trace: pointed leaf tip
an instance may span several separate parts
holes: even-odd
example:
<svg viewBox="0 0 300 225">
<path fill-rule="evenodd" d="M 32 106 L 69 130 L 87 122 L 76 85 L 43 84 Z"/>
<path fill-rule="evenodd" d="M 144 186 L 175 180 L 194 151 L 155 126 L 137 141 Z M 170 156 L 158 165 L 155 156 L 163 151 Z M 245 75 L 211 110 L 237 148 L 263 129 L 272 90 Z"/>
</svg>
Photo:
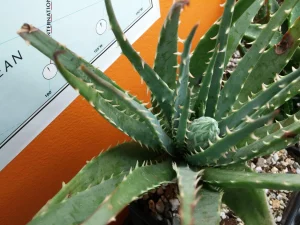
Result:
<svg viewBox="0 0 300 225">
<path fill-rule="evenodd" d="M 29 23 L 24 23 L 20 29 L 20 30 L 17 31 L 18 34 L 27 33 L 31 33 L 35 31 L 38 31 L 38 29 L 32 25 L 28 24 Z"/>
</svg>

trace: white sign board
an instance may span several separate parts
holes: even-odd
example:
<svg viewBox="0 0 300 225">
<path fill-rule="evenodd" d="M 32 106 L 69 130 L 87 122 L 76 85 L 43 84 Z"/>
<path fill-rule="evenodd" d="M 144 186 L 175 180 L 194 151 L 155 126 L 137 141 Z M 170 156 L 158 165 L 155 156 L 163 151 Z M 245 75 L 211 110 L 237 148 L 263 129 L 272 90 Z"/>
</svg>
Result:
<svg viewBox="0 0 300 225">
<path fill-rule="evenodd" d="M 104 71 L 118 58 L 121 52 L 109 27 L 108 17 L 106 13 L 104 0 L 62 0 L 29 0 L 23 1 L 11 0 L 1 5 L 0 12 L 1 17 L 0 26 L 1 33 L 0 40 L 0 158 L 0 171 L 23 149 L 60 113 L 78 96 L 58 72 L 54 64 L 46 57 L 31 46 L 29 46 L 18 36 L 16 32 L 24 22 L 32 24 L 65 45 L 73 51 Z M 133 42 L 139 38 L 159 17 L 159 0 L 112 0 L 113 7 L 122 28 L 129 40 Z"/>
</svg>

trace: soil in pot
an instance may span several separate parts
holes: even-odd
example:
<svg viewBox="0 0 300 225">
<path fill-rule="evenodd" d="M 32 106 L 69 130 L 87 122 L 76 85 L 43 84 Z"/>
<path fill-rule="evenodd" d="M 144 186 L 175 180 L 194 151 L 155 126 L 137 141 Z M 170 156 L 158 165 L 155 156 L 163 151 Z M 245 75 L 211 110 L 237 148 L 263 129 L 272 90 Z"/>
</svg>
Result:
<svg viewBox="0 0 300 225">
<path fill-rule="evenodd" d="M 146 194 L 139 199 L 130 204 L 129 209 L 130 214 L 127 220 L 123 225 L 169 225 L 176 224 L 179 220 L 179 216 L 178 212 L 180 203 L 177 197 L 179 192 L 176 184 L 172 184 L 168 185 L 163 185 L 158 188 L 151 191 Z"/>
</svg>

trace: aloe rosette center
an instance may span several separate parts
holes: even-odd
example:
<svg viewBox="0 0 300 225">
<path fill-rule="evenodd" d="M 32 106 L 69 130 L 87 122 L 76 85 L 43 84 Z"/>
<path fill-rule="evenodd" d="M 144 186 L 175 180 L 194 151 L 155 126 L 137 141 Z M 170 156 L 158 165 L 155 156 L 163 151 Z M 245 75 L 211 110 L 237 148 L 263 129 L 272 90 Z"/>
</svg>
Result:
<svg viewBox="0 0 300 225">
<path fill-rule="evenodd" d="M 209 141 L 213 143 L 214 142 L 215 142 L 220 132 L 217 121 L 215 119 L 208 117 L 201 117 L 201 118 L 194 120 L 190 126 L 188 136 L 188 148 L 191 152 L 195 149 L 199 149 L 200 148 L 205 149 L 210 146 L 209 145 Z"/>
</svg>

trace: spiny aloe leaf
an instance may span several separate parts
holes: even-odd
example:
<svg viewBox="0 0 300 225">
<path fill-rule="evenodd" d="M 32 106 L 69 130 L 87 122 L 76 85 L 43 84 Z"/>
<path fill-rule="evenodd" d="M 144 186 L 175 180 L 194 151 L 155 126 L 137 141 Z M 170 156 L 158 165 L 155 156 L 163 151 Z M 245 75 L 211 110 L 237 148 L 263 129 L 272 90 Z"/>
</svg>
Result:
<svg viewBox="0 0 300 225">
<path fill-rule="evenodd" d="M 249 74 L 250 74 L 261 57 L 264 51 L 267 47 L 275 31 L 278 30 L 278 24 L 282 24 L 298 1 L 296 0 L 289 0 L 284 2 L 280 8 L 272 18 L 268 24 L 264 25 L 265 27 L 250 49 L 247 53 L 242 59 L 235 70 L 232 74 L 222 90 L 220 98 L 218 102 L 218 108 L 216 117 L 218 121 L 223 117 L 229 112 L 231 107 L 234 103 L 246 80 Z"/>
<path fill-rule="evenodd" d="M 289 19 L 289 26 L 292 26 L 296 20 L 300 17 L 300 3 L 299 1 L 292 11 L 290 16 Z"/>
<path fill-rule="evenodd" d="M 265 105 L 258 110 L 253 114 L 253 118 L 257 118 L 259 115 L 263 115 L 266 114 L 271 111 L 278 108 L 290 99 L 300 93 L 300 78 L 298 78 L 294 80 L 289 84 L 282 90 L 277 94 Z M 299 68 L 298 71 L 300 70 Z"/>
<path fill-rule="evenodd" d="M 111 221 L 115 221 L 115 216 L 128 204 L 142 194 L 164 183 L 170 183 L 176 176 L 170 161 L 166 161 L 158 164 L 135 168 L 134 170 L 130 171 L 128 176 L 119 184 L 117 189 L 109 196 L 108 196 L 94 213 L 82 225 L 104 225 Z"/>
<path fill-rule="evenodd" d="M 125 56 L 128 58 L 147 85 L 158 102 L 166 117 L 169 121 L 173 113 L 172 103 L 173 99 L 173 92 L 163 80 L 152 69 L 140 56 L 133 48 L 122 31 L 116 18 L 112 5 L 111 0 L 105 0 L 106 8 L 112 30 Z"/>
<path fill-rule="evenodd" d="M 246 40 L 251 42 L 258 38 L 263 29 L 261 26 L 261 24 L 251 24 L 246 31 L 244 35 L 244 37 Z M 274 35 L 271 39 L 269 43 L 269 47 L 271 47 L 278 43 L 282 39 L 282 35 L 279 30 L 277 31 L 275 31 Z"/>
<path fill-rule="evenodd" d="M 190 79 L 190 85 L 192 85 L 196 87 L 201 83 L 203 74 L 205 71 L 210 61 L 209 59 L 211 58 L 213 54 L 213 50 L 215 49 L 216 41 L 216 35 L 218 34 L 219 26 L 218 22 L 216 22 L 201 38 L 193 53 L 192 54 L 190 61 L 190 71 L 192 75 L 193 77 L 195 77 Z"/>
<path fill-rule="evenodd" d="M 197 225 L 219 225 L 220 223 L 221 218 L 220 217 L 221 201 L 223 193 L 224 192 L 217 192 L 202 188 L 199 192 L 197 198 L 198 196 L 199 200 L 194 210 L 194 214 L 195 220 L 194 224 Z"/>
<path fill-rule="evenodd" d="M 154 160 L 160 155 L 154 151 L 150 151 L 136 143 L 131 142 L 119 145 L 108 150 L 96 157 L 87 163 L 69 183 L 63 185 L 62 189 L 40 210 L 37 216 L 42 214 L 51 208 L 55 205 L 70 197 L 74 196 L 78 193 L 99 184 L 104 180 L 109 179 L 113 174 L 118 175 L 125 171 L 129 171 L 131 167 L 134 167 L 137 163 L 141 164 L 147 160 Z"/>
<path fill-rule="evenodd" d="M 244 138 L 250 133 L 251 133 L 258 128 L 262 126 L 275 116 L 277 114 L 273 113 L 266 116 L 260 118 L 255 121 L 246 117 L 248 125 L 241 129 L 233 132 L 228 129 L 227 134 L 223 139 L 218 137 L 218 141 L 215 143 L 211 143 L 210 147 L 204 150 L 200 149 L 200 152 L 197 152 L 190 155 L 186 156 L 186 160 L 191 164 L 197 166 L 217 165 L 219 159 L 228 157 L 226 155 L 231 147 L 237 144 L 240 140 Z"/>
<path fill-rule="evenodd" d="M 294 122 L 289 121 L 285 121 L 287 124 L 287 126 L 283 127 L 283 125 L 278 122 L 280 129 L 264 137 L 261 139 L 253 134 L 251 136 L 252 139 L 256 141 L 250 144 L 240 148 L 236 151 L 230 152 L 226 155 L 226 158 L 222 158 L 217 161 L 219 166 L 224 165 L 233 164 L 238 162 L 245 161 L 251 159 L 255 157 L 267 155 L 285 148 L 290 145 L 297 143 L 299 141 L 300 127 L 299 118 L 296 117 L 300 114 L 292 116 Z M 274 129 L 276 130 L 276 127 L 269 127 Z M 288 124 L 291 123 L 289 126 Z"/>
<path fill-rule="evenodd" d="M 220 129 L 225 128 L 226 126 L 230 129 L 235 127 L 240 124 L 245 117 L 245 116 L 250 115 L 251 115 L 255 112 L 261 107 L 263 106 L 278 93 L 285 87 L 294 80 L 298 78 L 300 75 L 300 70 L 298 70 L 288 75 L 283 77 L 278 81 L 274 83 L 264 90 L 253 97 L 253 99 L 248 102 L 229 116 L 221 121 L 219 124 Z"/>
<path fill-rule="evenodd" d="M 175 107 L 173 129 L 177 129 L 176 136 L 176 140 L 179 145 L 183 145 L 185 140 L 187 126 L 187 122 L 189 118 L 190 112 L 190 90 L 188 86 L 189 80 L 189 65 L 190 59 L 189 55 L 193 38 L 198 27 L 196 24 L 193 28 L 184 44 L 184 50 L 181 56 L 180 71 L 177 90 L 176 88 Z"/>
<path fill-rule="evenodd" d="M 241 102 L 243 103 L 248 100 L 248 96 L 251 96 L 251 93 L 256 93 L 263 89 L 262 88 L 261 83 L 269 84 L 273 82 L 276 74 L 281 72 L 287 64 L 292 57 L 298 47 L 300 43 L 299 39 L 300 37 L 300 19 L 295 22 L 293 27 L 283 36 L 279 43 L 268 50 L 264 52 L 259 61 L 246 80 L 244 86 L 239 95 L 237 99 L 233 108 L 237 109 L 241 106 L 237 103 Z"/>
<path fill-rule="evenodd" d="M 180 15 L 181 11 L 184 6 L 189 4 L 189 0 L 181 0 L 175 2 L 172 6 L 161 30 L 159 41 L 157 48 L 157 51 L 154 63 L 154 70 L 162 79 L 166 83 L 170 89 L 174 90 L 176 87 L 177 65 L 178 39 L 178 28 Z M 154 114 L 157 114 L 159 118 L 163 118 L 165 116 L 162 114 L 158 114 L 162 110 L 159 106 L 157 100 L 151 99 Z M 165 125 L 170 125 L 169 123 Z"/>
<path fill-rule="evenodd" d="M 300 189 L 300 175 L 290 174 L 266 174 L 250 172 L 245 172 L 225 170 L 212 168 L 209 168 L 204 170 L 203 178 L 204 182 L 215 185 L 219 187 L 226 188 L 257 188 L 264 189 L 285 190 L 289 190 L 294 191 Z"/>
<path fill-rule="evenodd" d="M 251 24 L 245 33 L 244 38 L 248 41 L 254 41 L 258 37 L 262 30 L 260 24 Z M 271 47 L 279 43 L 281 40 L 283 36 L 280 32 L 281 31 L 276 31 L 269 44 L 269 47 Z M 292 55 L 292 60 L 296 62 L 298 61 L 300 53 L 300 47 L 298 47 L 295 52 L 293 56 Z"/>
<path fill-rule="evenodd" d="M 289 115 L 288 118 L 282 121 L 277 121 L 274 123 L 267 125 L 264 126 L 255 130 L 253 134 L 249 135 L 250 136 L 241 141 L 237 144 L 237 148 L 241 148 L 248 145 L 253 143 L 258 140 L 262 139 L 271 134 L 279 130 L 283 127 L 286 127 L 290 125 L 295 122 L 295 115 L 296 117 L 296 118 L 300 118 L 300 111 L 294 115 Z M 255 136 L 257 138 L 252 138 Z"/>
<path fill-rule="evenodd" d="M 206 108 L 206 104 L 208 99 L 208 96 L 212 78 L 213 76 L 213 68 L 216 61 L 217 55 L 218 50 L 219 52 L 219 45 L 218 45 L 214 53 L 207 69 L 203 75 L 201 84 L 200 85 L 200 89 L 196 103 L 196 105 L 195 109 L 197 118 L 199 118 L 205 115 Z"/>
<path fill-rule="evenodd" d="M 176 69 L 177 61 L 177 55 L 176 55 L 178 47 L 178 28 L 180 15 L 181 11 L 184 6 L 189 4 L 189 0 L 178 0 L 180 1 L 175 1 L 165 21 L 160 34 L 159 42 L 157 48 L 157 52 L 154 64 L 154 70 L 170 88 L 174 90 L 176 87 L 176 77 L 177 67 Z"/>
<path fill-rule="evenodd" d="M 234 12 L 233 17 L 233 22 L 236 22 L 236 20 L 243 16 L 247 11 L 247 9 L 249 9 L 252 5 L 253 7 L 253 4 L 258 2 L 261 6 L 263 3 L 262 1 L 252 0 L 242 0 L 240 1 L 241 0 L 237 1 Z M 254 18 L 254 15 L 253 16 Z"/>
<path fill-rule="evenodd" d="M 218 33 L 220 25 L 218 20 L 206 33 L 204 36 L 202 36 L 192 55 L 190 65 L 190 72 L 195 78 L 191 80 L 191 85 L 197 87 L 201 82 L 203 73 L 206 71 L 209 61 L 213 54 L 213 50 L 216 46 L 217 41 L 216 37 Z M 247 25 L 255 15 L 260 7 L 260 5 L 264 0 L 239 0 L 236 4 L 233 15 L 232 20 L 232 24 L 242 24 L 241 29 L 237 32 L 242 34 L 244 29 L 247 29 Z M 228 43 L 228 53 L 226 57 L 226 62 L 228 62 L 231 56 L 235 50 L 240 41 L 235 37 L 237 30 L 238 29 L 232 28 L 230 32 L 230 37 Z M 196 94 L 199 92 L 195 90 Z M 250 15 L 248 16 L 244 15 Z"/>
<path fill-rule="evenodd" d="M 240 7 L 240 1 L 236 2 L 235 9 L 232 21 L 232 25 L 230 30 L 227 49 L 226 56 L 225 65 L 227 65 L 232 55 L 233 55 L 237 48 L 243 36 L 247 30 L 247 29 L 250 25 L 252 21 L 252 20 L 258 11 L 260 7 L 264 2 L 264 0 L 260 0 L 253 2 L 245 11 L 240 17 L 238 20 L 234 20 L 236 9 L 237 11 Z"/>
<path fill-rule="evenodd" d="M 98 91 L 87 84 L 80 80 L 64 68 L 58 59 L 58 55 L 61 52 L 57 52 L 55 55 L 54 60 L 60 72 L 72 87 L 79 91 L 82 96 L 84 96 L 87 101 L 106 119 L 112 124 L 120 130 L 131 137 L 135 140 L 142 143 L 147 146 L 157 149 L 161 147 L 168 151 L 172 152 L 171 144 L 171 140 L 167 136 L 162 133 L 157 133 L 153 126 L 149 127 L 149 123 L 145 124 L 140 121 L 129 116 L 120 111 L 113 105 L 107 99 L 103 99 Z M 132 101 L 128 95 L 124 97 L 122 92 L 118 92 L 118 95 L 114 95 L 116 96 L 120 102 L 127 102 L 127 108 L 133 109 L 135 106 L 136 110 L 135 111 L 139 110 L 136 106 L 132 104 Z M 110 96 L 113 91 L 112 86 L 103 80 L 101 87 L 105 89 L 100 93 L 103 93 L 109 89 Z M 146 126 L 148 129 L 144 130 Z M 92 78 L 95 79 L 96 75 Z M 97 83 L 100 85 L 100 82 Z M 142 118 L 143 120 L 146 118 Z M 152 131 L 151 133 L 148 131 Z"/>
<path fill-rule="evenodd" d="M 178 166 L 174 163 L 172 168 L 176 171 L 180 193 L 180 211 L 181 223 L 182 225 L 186 225 L 195 224 L 195 222 L 194 211 L 199 199 L 197 198 L 196 197 L 201 187 L 198 187 L 199 177 L 199 172 L 195 172 L 191 170 L 188 166 Z"/>
<path fill-rule="evenodd" d="M 103 201 L 105 197 L 112 193 L 113 191 L 122 180 L 127 173 L 123 173 L 104 181 L 99 184 L 92 187 L 89 187 L 85 190 L 75 195 L 63 200 L 60 204 L 56 204 L 44 211 L 38 216 L 33 219 L 28 225 L 53 225 L 80 224 L 90 216 L 97 208 Z"/>
<path fill-rule="evenodd" d="M 213 77 L 211 81 L 210 86 L 208 97 L 206 104 L 206 110 L 205 115 L 213 118 L 214 117 L 217 104 L 221 87 L 221 83 L 224 71 L 226 66 L 225 63 L 226 55 L 228 40 L 234 9 L 235 0 L 226 0 L 224 12 L 220 23 L 220 27 L 217 39 L 217 44 L 219 47 L 213 69 Z"/>
<path fill-rule="evenodd" d="M 151 132 L 158 138 L 161 144 L 161 147 L 164 149 L 171 155 L 173 154 L 173 149 L 171 145 L 171 139 L 168 137 L 160 126 L 160 124 L 156 117 L 147 109 L 142 105 L 136 102 L 127 95 L 115 88 L 110 84 L 93 73 L 83 66 L 82 69 L 93 81 L 95 83 L 102 87 L 103 91 L 112 93 L 112 98 L 116 98 L 117 100 L 121 102 L 125 102 L 123 104 L 127 106 L 130 110 L 134 111 L 137 116 L 142 119 L 143 122 L 149 127 Z M 127 133 L 126 129 L 122 132 Z"/>
<path fill-rule="evenodd" d="M 260 224 L 267 225 L 275 225 L 273 217 L 270 211 L 265 192 L 263 189 L 245 188 L 224 188 L 224 193 L 222 201 L 229 206 L 230 209 L 234 211 L 236 215 L 242 219 L 245 224 L 250 225 L 256 225 Z M 251 172 L 252 170 L 244 164 L 233 165 L 226 169 L 237 171 L 242 171 Z"/>
<path fill-rule="evenodd" d="M 54 53 L 58 51 L 64 51 L 64 55 L 61 55 L 60 60 L 61 64 L 63 64 L 65 68 L 77 77 L 87 83 L 92 83 L 91 79 L 81 70 L 78 68 L 83 65 L 105 80 L 110 83 L 115 87 L 120 90 L 124 92 L 124 90 L 118 86 L 115 82 L 108 77 L 101 71 L 93 66 L 88 62 L 74 53 L 63 45 L 53 39 L 48 35 L 44 33 L 40 30 L 28 24 L 24 24 L 18 33 L 23 39 L 41 52 L 48 57 L 53 60 Z M 97 90 L 101 91 L 100 87 L 94 86 Z M 102 96 L 107 99 L 110 96 L 106 96 L 105 93 Z M 123 111 L 122 105 L 118 106 Z M 135 101 L 138 102 L 136 98 Z"/>
<path fill-rule="evenodd" d="M 186 105 L 180 106 L 181 107 L 177 110 L 180 111 L 178 121 L 178 128 L 173 128 L 176 132 L 176 144 L 178 148 L 182 148 L 185 146 L 186 142 L 187 135 L 188 131 L 188 124 L 190 123 L 189 118 L 191 113 L 190 109 L 191 99 L 191 91 L 188 87 L 187 94 L 184 104 Z"/>
</svg>

